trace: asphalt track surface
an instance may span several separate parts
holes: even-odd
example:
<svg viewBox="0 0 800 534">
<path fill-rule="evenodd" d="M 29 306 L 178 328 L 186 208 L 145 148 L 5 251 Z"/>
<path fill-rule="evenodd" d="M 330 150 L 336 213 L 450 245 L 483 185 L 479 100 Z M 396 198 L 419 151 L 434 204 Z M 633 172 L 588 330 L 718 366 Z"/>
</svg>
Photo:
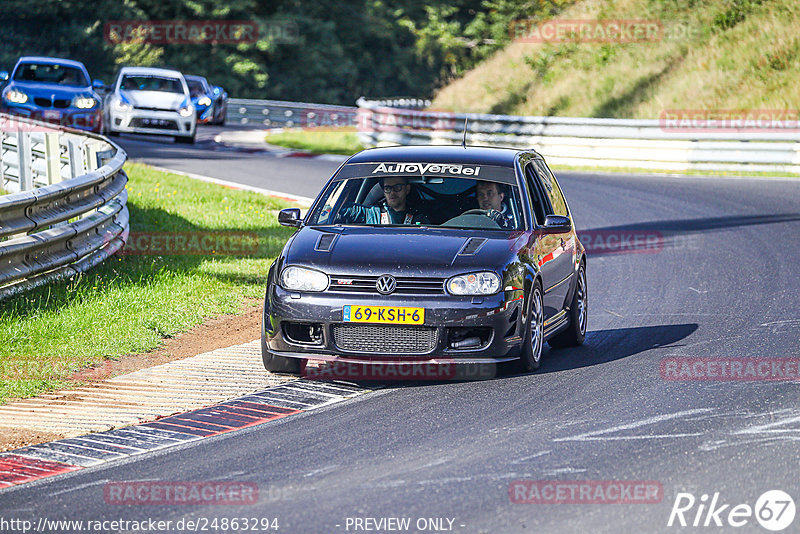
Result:
<svg viewBox="0 0 800 534">
<path fill-rule="evenodd" d="M 622 236 L 633 231 L 662 235 L 661 245 L 649 253 L 623 253 L 597 248 L 588 256 L 589 328 L 585 347 L 555 351 L 546 349 L 539 372 L 474 382 L 397 384 L 321 410 L 175 448 L 28 484 L 0 493 L 0 515 L 6 518 L 169 520 L 232 517 L 279 518 L 281 533 L 367 532 L 346 527 L 348 518 L 409 517 L 413 532 L 418 518 L 453 518 L 452 532 L 766 532 L 752 516 L 743 528 L 666 527 L 677 493 L 719 494 L 719 504 L 730 504 L 721 519 L 738 503 L 753 505 L 762 492 L 780 488 L 799 500 L 800 404 L 798 382 L 666 381 L 659 369 L 664 358 L 800 358 L 800 302 L 797 265 L 800 261 L 800 183 L 794 181 L 558 173 L 580 232 Z M 122 140 L 132 157 L 193 172 L 311 197 L 336 166 L 333 162 L 272 157 L 268 154 L 239 154 Z M 128 480 L 193 481 L 244 481 L 258 484 L 261 500 L 250 506 L 115 506 L 104 504 L 103 487 L 107 482 Z M 661 501 L 653 504 L 521 504 L 510 502 L 509 485 L 516 480 L 654 480 L 664 489 Z M 684 515 L 691 525 L 698 505 Z M 785 532 L 798 532 L 799 517 Z"/>
<path fill-rule="evenodd" d="M 224 129 L 220 127 L 202 126 L 198 129 L 196 145 L 175 145 L 168 136 L 162 140 L 154 141 L 142 136 L 121 136 L 120 143 L 127 152 L 130 160 L 140 161 L 184 172 L 198 174 L 224 180 L 234 181 L 245 185 L 264 188 L 312 198 L 316 197 L 322 186 L 338 167 L 339 163 L 322 159 L 295 157 L 276 157 L 275 153 L 246 150 L 237 151 L 225 148 L 214 141 L 214 137 Z"/>
</svg>

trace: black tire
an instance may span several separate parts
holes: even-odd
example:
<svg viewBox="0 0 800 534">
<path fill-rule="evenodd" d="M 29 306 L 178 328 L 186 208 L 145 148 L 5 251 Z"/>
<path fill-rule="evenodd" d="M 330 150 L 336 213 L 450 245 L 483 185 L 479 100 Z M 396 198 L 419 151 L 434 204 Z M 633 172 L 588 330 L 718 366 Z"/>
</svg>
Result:
<svg viewBox="0 0 800 534">
<path fill-rule="evenodd" d="M 554 348 L 561 348 L 579 346 L 583 344 L 585 339 L 586 329 L 588 314 L 588 295 L 586 279 L 585 266 L 582 262 L 579 268 L 576 286 L 570 306 L 569 317 L 569 325 L 567 329 L 552 338 L 548 341 L 549 345 Z"/>
<path fill-rule="evenodd" d="M 532 371 L 538 369 L 541 362 L 544 328 L 543 329 L 544 317 L 543 292 L 539 281 L 537 280 L 534 284 L 530 297 L 530 309 L 528 314 L 529 318 L 525 327 L 526 331 L 521 354 L 520 365 L 521 371 Z"/>
<path fill-rule="evenodd" d="M 219 111 L 217 119 L 214 121 L 214 125 L 223 126 L 225 121 L 224 109 Z"/>
<path fill-rule="evenodd" d="M 302 359 L 298 358 L 288 358 L 275 355 L 268 351 L 265 335 L 264 322 L 265 318 L 262 318 L 261 339 L 262 358 L 264 366 L 266 370 L 275 373 L 299 374 L 301 370 Z"/>
<path fill-rule="evenodd" d="M 177 143 L 190 144 L 194 144 L 195 142 L 195 136 L 194 134 L 191 136 L 175 136 L 175 142 Z"/>
</svg>

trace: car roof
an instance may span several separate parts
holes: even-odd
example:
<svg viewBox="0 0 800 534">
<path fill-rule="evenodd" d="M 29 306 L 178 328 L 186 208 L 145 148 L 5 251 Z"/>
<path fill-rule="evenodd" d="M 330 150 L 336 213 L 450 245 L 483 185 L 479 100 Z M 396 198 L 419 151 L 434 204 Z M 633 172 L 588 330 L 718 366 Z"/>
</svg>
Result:
<svg viewBox="0 0 800 534">
<path fill-rule="evenodd" d="M 183 76 L 182 73 L 176 70 L 151 67 L 124 67 L 120 70 L 120 74 L 160 75 L 180 78 Z"/>
<path fill-rule="evenodd" d="M 56 64 L 65 66 L 69 66 L 85 70 L 85 66 L 81 62 L 74 60 L 54 57 L 32 56 L 24 56 L 19 58 L 18 63 L 31 63 L 52 64 Z"/>
<path fill-rule="evenodd" d="M 200 81 L 204 81 L 207 82 L 207 80 L 205 77 L 197 75 L 186 75 L 184 76 L 187 80 L 192 79 Z"/>
<path fill-rule="evenodd" d="M 356 163 L 381 162 L 420 162 L 478 164 L 504 166 L 513 166 L 517 155 L 523 152 L 536 152 L 509 148 L 483 147 L 468 146 L 465 148 L 459 145 L 414 145 L 410 146 L 397 146 L 366 149 L 354 155 L 347 160 L 347 164 Z"/>
</svg>

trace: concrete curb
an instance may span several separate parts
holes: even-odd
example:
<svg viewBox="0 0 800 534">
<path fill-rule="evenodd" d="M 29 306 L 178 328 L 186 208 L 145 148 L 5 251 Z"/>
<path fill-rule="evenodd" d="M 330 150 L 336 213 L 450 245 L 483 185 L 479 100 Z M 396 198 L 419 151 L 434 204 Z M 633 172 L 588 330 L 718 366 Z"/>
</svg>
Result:
<svg viewBox="0 0 800 534">
<path fill-rule="evenodd" d="M 33 481 L 83 469 L 145 453 L 211 437 L 266 423 L 353 398 L 371 390 L 350 384 L 330 382 L 326 383 L 295 378 L 287 383 L 256 391 L 210 406 L 136 425 L 63 439 L 47 443 L 20 448 L 0 454 L 0 492 L 7 491 Z"/>
</svg>

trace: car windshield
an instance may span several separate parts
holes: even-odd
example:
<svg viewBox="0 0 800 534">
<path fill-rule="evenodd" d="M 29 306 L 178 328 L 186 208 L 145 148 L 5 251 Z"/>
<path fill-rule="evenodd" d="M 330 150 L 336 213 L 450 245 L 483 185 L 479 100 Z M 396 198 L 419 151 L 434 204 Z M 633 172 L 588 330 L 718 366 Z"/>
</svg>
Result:
<svg viewBox="0 0 800 534">
<path fill-rule="evenodd" d="M 524 226 L 519 191 L 514 182 L 446 176 L 406 175 L 366 176 L 334 180 L 316 204 L 309 220 L 310 225 L 330 225 L 383 226 L 402 225 L 499 230 L 522 230 Z"/>
<path fill-rule="evenodd" d="M 183 94 L 184 90 L 180 80 L 175 78 L 161 76 L 141 75 L 125 75 L 120 84 L 120 89 L 128 91 L 153 91 Z"/>
<path fill-rule="evenodd" d="M 194 97 L 204 95 L 206 91 L 202 82 L 198 80 L 187 79 L 187 83 L 191 96 Z"/>
<path fill-rule="evenodd" d="M 16 81 L 27 81 L 56 84 L 59 85 L 85 87 L 89 85 L 88 81 L 81 70 L 73 67 L 56 64 L 25 63 L 20 65 L 17 69 L 13 79 Z"/>
</svg>

